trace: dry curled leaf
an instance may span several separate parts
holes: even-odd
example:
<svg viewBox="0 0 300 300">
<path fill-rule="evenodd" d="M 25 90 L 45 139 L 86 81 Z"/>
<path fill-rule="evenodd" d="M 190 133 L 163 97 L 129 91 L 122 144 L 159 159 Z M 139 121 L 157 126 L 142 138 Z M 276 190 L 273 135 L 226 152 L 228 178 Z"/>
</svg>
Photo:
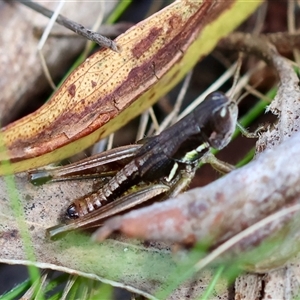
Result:
<svg viewBox="0 0 300 300">
<path fill-rule="evenodd" d="M 120 53 L 113 52 L 107 49 L 102 49 L 90 57 L 74 71 L 46 104 L 35 112 L 3 128 L 1 132 L 2 139 L 9 154 L 10 162 L 10 172 L 18 172 L 50 163 L 68 157 L 84 149 L 115 130 L 150 106 L 173 87 L 196 63 L 200 57 L 211 51 L 220 38 L 226 35 L 242 22 L 262 1 L 246 2 L 238 0 L 232 1 L 225 1 L 177 0 L 159 12 L 134 26 L 115 40 L 122 49 Z M 0 160 L 7 160 L 7 152 L 0 152 Z M 0 167 L 0 173 L 4 174 L 4 169 Z"/>
</svg>

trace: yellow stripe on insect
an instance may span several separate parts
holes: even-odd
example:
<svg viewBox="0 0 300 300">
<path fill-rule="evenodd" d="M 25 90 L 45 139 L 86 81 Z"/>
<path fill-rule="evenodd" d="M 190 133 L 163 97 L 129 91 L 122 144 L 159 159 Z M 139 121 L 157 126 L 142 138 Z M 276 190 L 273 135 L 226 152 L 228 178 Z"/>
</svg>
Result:
<svg viewBox="0 0 300 300">
<path fill-rule="evenodd" d="M 170 182 L 174 177 L 178 168 L 178 163 L 175 163 L 172 168 L 167 179 L 165 180 L 168 182 Z"/>
<path fill-rule="evenodd" d="M 196 149 L 186 153 L 186 154 L 182 160 L 183 163 L 186 163 L 191 162 L 195 160 L 199 157 L 199 153 L 200 153 L 204 150 L 210 147 L 209 143 L 205 142 L 196 148 Z"/>
</svg>

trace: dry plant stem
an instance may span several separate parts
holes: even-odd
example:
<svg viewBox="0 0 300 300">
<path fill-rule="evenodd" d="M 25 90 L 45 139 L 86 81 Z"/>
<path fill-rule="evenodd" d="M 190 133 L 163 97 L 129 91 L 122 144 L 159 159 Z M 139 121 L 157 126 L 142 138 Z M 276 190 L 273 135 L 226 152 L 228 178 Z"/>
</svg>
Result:
<svg viewBox="0 0 300 300">
<path fill-rule="evenodd" d="M 60 0 L 54 12 L 53 12 L 51 17 L 41 37 L 37 47 L 41 52 L 41 50 L 45 44 L 46 41 L 53 26 L 56 21 L 57 17 L 58 17 L 59 13 L 63 7 L 65 2 L 65 0 Z"/>
<path fill-rule="evenodd" d="M 151 120 L 155 130 L 158 130 L 159 126 L 159 124 L 154 112 L 153 107 L 150 107 L 149 110 L 149 115 L 151 118 Z"/>
<path fill-rule="evenodd" d="M 256 72 L 263 69 L 265 66 L 265 62 L 262 61 L 258 63 L 253 68 L 249 70 L 240 78 L 235 87 L 235 93 L 238 94 L 242 93 L 243 90 L 248 83 L 250 79 L 253 75 Z M 242 95 L 237 99 L 237 103 L 240 103 L 242 100 L 244 96 Z M 225 94 L 229 96 L 230 91 Z"/>
<path fill-rule="evenodd" d="M 112 149 L 114 138 L 114 133 L 110 134 L 108 138 L 106 150 L 108 150 Z"/>
<path fill-rule="evenodd" d="M 141 114 L 139 125 L 136 136 L 136 141 L 138 141 L 142 139 L 144 137 L 149 118 L 149 112 L 148 110 Z"/>
<path fill-rule="evenodd" d="M 285 54 L 292 53 L 295 48 L 300 49 L 300 32 L 296 33 L 280 32 L 282 33 L 278 33 L 262 34 L 256 37 L 264 42 L 268 42 L 274 45 L 277 49 L 279 53 Z M 231 39 L 237 35 L 243 34 L 242 35 L 246 36 L 245 34 L 239 33 L 235 33 L 231 35 L 230 35 L 228 39 Z M 223 45 L 224 40 L 218 45 Z M 253 35 L 249 34 L 250 37 L 251 35 L 254 39 L 255 37 Z"/>
<path fill-rule="evenodd" d="M 287 17 L 288 23 L 288 29 L 289 33 L 294 34 L 296 31 L 295 12 L 296 10 L 296 5 L 295 1 L 288 1 Z M 293 49 L 293 54 L 296 62 L 300 67 L 300 53 L 298 49 Z"/>
<path fill-rule="evenodd" d="M 266 41 L 267 41 L 275 45 L 279 53 L 285 54 L 292 53 L 295 48 L 300 49 L 300 33 L 293 33 L 283 32 L 281 33 L 261 34 L 260 37 Z"/>
<path fill-rule="evenodd" d="M 270 64 L 272 61 L 270 47 L 273 47 L 265 41 L 261 36 L 255 36 L 251 34 L 247 34 L 239 32 L 236 32 L 221 40 L 218 44 L 218 49 L 235 51 L 240 51 L 248 53 L 253 54 L 261 58 Z"/>
<path fill-rule="evenodd" d="M 242 66 L 243 58 L 243 54 L 244 53 L 240 52 L 237 61 L 237 67 L 234 74 L 233 79 L 233 83 L 231 88 L 227 93 L 227 94 L 230 98 L 234 98 L 233 97 L 235 93 L 235 89 L 239 80 L 241 67 Z"/>
<path fill-rule="evenodd" d="M 148 122 L 149 119 L 151 119 L 151 125 L 149 129 L 145 135 L 145 133 L 147 123 L 141 125 L 145 125 L 143 126 L 139 129 L 137 136 L 141 136 L 140 137 L 139 139 L 135 139 L 138 141 L 142 139 L 146 136 L 150 136 L 154 135 L 154 132 L 159 130 L 159 126 L 160 126 L 156 117 L 153 107 L 151 107 L 144 113 L 146 113 L 143 120 L 141 121 L 146 122 Z M 144 128 L 142 127 L 146 127 Z M 143 130 L 145 131 L 142 131 Z"/>
<path fill-rule="evenodd" d="M 259 99 L 261 99 L 267 102 L 271 103 L 272 99 L 269 98 L 259 91 L 254 87 L 248 84 L 246 86 L 245 84 L 245 89 L 249 94 L 253 95 Z"/>
<path fill-rule="evenodd" d="M 300 112 L 299 102 L 300 96 L 299 82 L 298 78 L 290 65 L 283 57 L 279 55 L 275 47 L 267 42 L 262 38 L 258 37 L 254 37 L 248 34 L 236 33 L 221 41 L 219 45 L 220 47 L 228 49 L 236 49 L 245 51 L 249 53 L 254 53 L 263 58 L 274 66 L 277 71 L 280 81 L 280 83 L 277 94 L 274 100 L 268 108 L 272 113 L 279 116 L 278 123 L 274 125 L 274 128 L 263 135 L 261 135 L 257 145 L 257 150 L 261 151 L 267 148 L 271 148 L 287 138 L 293 133 L 300 130 L 299 116 Z"/>
<path fill-rule="evenodd" d="M 41 49 L 38 49 L 38 53 L 40 58 L 40 60 L 44 74 L 51 88 L 55 91 L 57 88 L 53 80 L 49 70 L 47 66 L 46 61 Z"/>
<path fill-rule="evenodd" d="M 49 21 L 42 35 L 38 44 L 37 48 L 41 63 L 44 74 L 49 84 L 54 91 L 56 90 L 56 86 L 53 80 L 47 65 L 46 60 L 42 52 L 42 50 L 48 37 L 53 26 L 59 14 L 59 13 L 64 5 L 65 1 L 61 0 L 58 4 Z"/>
<path fill-rule="evenodd" d="M 278 116 L 278 123 L 273 126 L 273 128 L 268 131 L 263 135 L 261 135 L 257 143 L 257 151 L 261 151 L 266 148 L 271 148 L 274 146 L 279 144 L 290 137 L 295 132 L 300 131 L 300 122 L 299 118 L 300 112 L 300 95 L 299 80 L 291 65 L 282 57 L 277 52 L 275 48 L 270 48 L 270 51 L 272 62 L 279 75 L 280 83 L 276 96 L 269 106 L 267 110 Z"/>
<path fill-rule="evenodd" d="M 98 30 L 99 34 L 112 37 L 116 37 L 124 32 L 134 25 L 133 23 L 125 22 L 118 22 L 120 23 L 106 25 L 108 24 L 101 24 L 101 25 Z M 57 28 L 53 28 L 50 33 L 49 36 L 57 38 L 66 38 L 79 39 L 83 39 L 83 37 L 76 34 L 77 33 L 70 32 L 66 33 L 61 30 Z M 44 29 L 44 27 L 40 27 L 36 26 L 33 30 L 36 37 L 40 38 L 43 33 Z"/>
<path fill-rule="evenodd" d="M 98 32 L 98 29 L 102 23 L 103 22 L 104 14 L 105 3 L 103 2 L 101 2 L 100 14 L 99 14 L 97 19 L 95 23 L 93 25 L 92 30 L 95 31 L 97 30 Z M 85 47 L 85 48 L 82 54 L 84 58 L 86 58 L 88 57 L 90 52 L 91 52 L 93 41 L 89 40 L 87 40 Z"/>
<path fill-rule="evenodd" d="M 182 103 L 186 94 L 188 88 L 190 84 L 193 72 L 194 71 L 190 71 L 185 78 L 181 89 L 176 100 L 174 107 L 172 111 L 165 119 L 160 126 L 158 131 L 155 133 L 158 134 L 164 130 L 169 124 L 173 124 L 177 122 L 178 113 L 179 113 Z"/>
<path fill-rule="evenodd" d="M 51 271 L 47 270 L 43 270 L 41 275 L 41 279 L 40 282 L 36 282 L 35 281 L 22 297 L 22 300 L 31 299 L 33 299 L 33 296 L 38 294 L 45 290 L 45 288 L 48 282 L 47 278 L 49 274 Z M 40 283 L 40 285 L 38 290 L 37 292 L 37 287 L 39 283 Z"/>
<path fill-rule="evenodd" d="M 119 48 L 115 42 L 103 36 L 98 33 L 85 28 L 83 25 L 77 23 L 66 18 L 61 15 L 58 15 L 56 22 L 61 25 L 90 40 L 95 42 L 101 46 L 107 48 L 109 48 L 114 51 L 119 52 Z M 50 10 L 42 6 L 37 3 L 30 1 L 23 1 L 15 0 L 40 13 L 47 17 L 51 18 L 53 14 L 54 13 Z"/>
<path fill-rule="evenodd" d="M 63 300 L 67 299 L 69 293 L 75 282 L 78 277 L 79 276 L 73 275 L 71 275 L 68 280 L 66 286 L 64 288 L 63 293 L 61 297 L 61 300 Z"/>
<path fill-rule="evenodd" d="M 266 16 L 268 9 L 268 2 L 264 2 L 261 6 L 259 10 L 257 12 L 257 16 L 254 28 L 252 32 L 255 35 L 260 34 L 263 29 L 265 22 Z"/>
</svg>

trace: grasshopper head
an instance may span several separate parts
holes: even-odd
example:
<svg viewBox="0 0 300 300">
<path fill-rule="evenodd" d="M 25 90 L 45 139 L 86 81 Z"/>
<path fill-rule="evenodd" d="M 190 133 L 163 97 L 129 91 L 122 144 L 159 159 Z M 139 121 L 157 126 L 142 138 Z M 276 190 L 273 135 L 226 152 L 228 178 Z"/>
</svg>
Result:
<svg viewBox="0 0 300 300">
<path fill-rule="evenodd" d="M 236 103 L 228 98 L 223 94 L 218 92 L 213 96 L 214 101 L 218 102 L 219 105 L 212 111 L 212 115 L 209 121 L 210 134 L 208 138 L 210 144 L 213 148 L 218 149 L 222 149 L 230 142 L 231 138 L 236 126 L 238 114 L 238 108 Z"/>
</svg>

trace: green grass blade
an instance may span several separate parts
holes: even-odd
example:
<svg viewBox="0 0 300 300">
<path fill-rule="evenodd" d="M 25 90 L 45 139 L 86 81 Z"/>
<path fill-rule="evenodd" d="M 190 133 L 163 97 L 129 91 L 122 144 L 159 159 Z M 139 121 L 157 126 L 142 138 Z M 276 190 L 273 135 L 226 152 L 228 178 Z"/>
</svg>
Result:
<svg viewBox="0 0 300 300">
<path fill-rule="evenodd" d="M 28 279 L 23 282 L 19 284 L 11 290 L 4 294 L 0 296 L 0 300 L 9 300 L 18 299 L 22 293 L 23 295 L 29 287 L 30 287 L 31 283 L 29 279 Z"/>
</svg>

